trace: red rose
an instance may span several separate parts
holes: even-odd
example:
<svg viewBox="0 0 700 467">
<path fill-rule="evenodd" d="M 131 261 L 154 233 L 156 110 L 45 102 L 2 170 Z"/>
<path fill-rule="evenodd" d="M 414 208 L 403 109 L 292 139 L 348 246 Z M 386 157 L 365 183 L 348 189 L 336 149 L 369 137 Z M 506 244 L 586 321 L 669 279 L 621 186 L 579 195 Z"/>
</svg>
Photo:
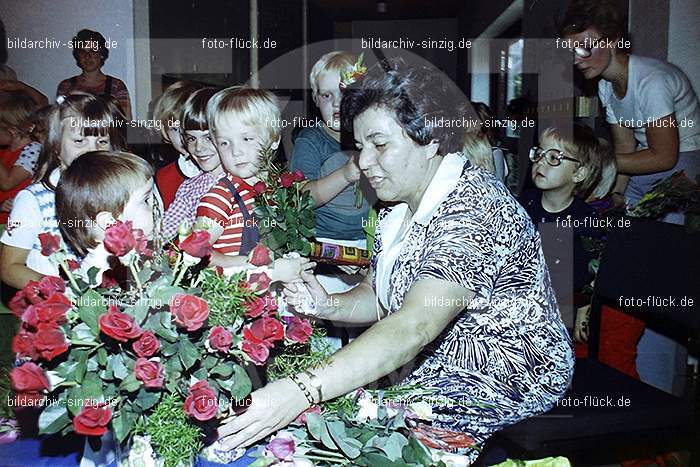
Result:
<svg viewBox="0 0 700 467">
<path fill-rule="evenodd" d="M 210 334 L 208 340 L 210 347 L 216 350 L 226 353 L 229 351 L 233 341 L 233 337 L 232 333 L 221 326 L 216 326 L 210 330 Z"/>
<path fill-rule="evenodd" d="M 102 332 L 108 336 L 120 342 L 127 342 L 128 340 L 137 338 L 142 334 L 142 330 L 132 316 L 118 311 L 117 306 L 111 305 L 107 313 L 102 314 L 98 319 L 99 327 Z"/>
<path fill-rule="evenodd" d="M 249 275 L 248 282 L 248 287 L 254 292 L 262 292 L 268 289 L 271 281 L 269 277 L 264 271 L 259 273 L 253 273 Z"/>
<path fill-rule="evenodd" d="M 102 274 L 102 278 L 100 288 L 104 288 L 107 289 L 117 287 L 119 286 L 119 282 L 116 279 L 112 270 L 111 269 L 106 271 Z"/>
<path fill-rule="evenodd" d="M 269 350 L 267 346 L 263 343 L 250 341 L 246 340 L 243 343 L 241 348 L 252 361 L 255 365 L 263 365 L 267 360 L 269 356 Z"/>
<path fill-rule="evenodd" d="M 47 232 L 44 232 L 38 235 L 41 245 L 41 254 L 45 256 L 50 256 L 54 253 L 60 250 L 60 236 L 51 234 Z"/>
<path fill-rule="evenodd" d="M 38 318 L 36 313 L 36 309 L 35 305 L 31 305 L 26 308 L 20 318 L 24 325 L 30 328 L 36 329 L 38 325 Z"/>
<path fill-rule="evenodd" d="M 39 393 L 39 392 L 50 389 L 48 380 L 44 372 L 39 366 L 32 362 L 28 362 L 18 367 L 11 369 L 10 374 L 11 386 L 16 392 L 25 393 Z"/>
<path fill-rule="evenodd" d="M 143 382 L 146 388 L 162 388 L 164 383 L 165 375 L 165 367 L 159 362 L 147 360 L 146 358 L 138 358 L 134 368 L 134 372 L 137 379 Z"/>
<path fill-rule="evenodd" d="M 209 316 L 209 309 L 206 301 L 193 295 L 185 294 L 175 294 L 170 301 L 170 310 L 174 317 L 174 321 L 181 327 L 185 328 L 189 331 L 194 331 L 199 330 Z"/>
<path fill-rule="evenodd" d="M 13 337 L 11 347 L 13 353 L 18 354 L 19 358 L 28 357 L 32 360 L 38 359 L 38 354 L 34 346 L 35 334 L 27 332 L 26 330 L 21 330 L 18 334 Z"/>
<path fill-rule="evenodd" d="M 132 348 L 138 357 L 150 357 L 154 355 L 159 349 L 160 345 L 159 341 L 155 335 L 152 331 L 144 331 L 138 339 L 132 343 Z"/>
<path fill-rule="evenodd" d="M 50 297 L 55 292 L 64 292 L 66 289 L 64 280 L 59 277 L 53 276 L 44 276 L 38 285 L 39 292 L 45 297 Z"/>
<path fill-rule="evenodd" d="M 265 182 L 261 181 L 259 181 L 255 183 L 253 187 L 254 191 L 257 195 L 264 194 L 267 189 Z"/>
<path fill-rule="evenodd" d="M 287 322 L 286 333 L 287 338 L 294 342 L 303 344 L 308 341 L 313 332 L 311 324 L 308 320 L 294 316 L 290 318 L 284 318 Z"/>
<path fill-rule="evenodd" d="M 40 330 L 35 335 L 34 345 L 37 352 L 41 357 L 47 361 L 50 361 L 57 356 L 67 351 L 69 347 L 65 339 L 64 333 L 57 329 Z"/>
<path fill-rule="evenodd" d="M 72 306 L 70 301 L 63 293 L 54 292 L 49 299 L 34 306 L 34 308 L 38 322 L 51 325 L 55 324 L 58 325 L 65 323 L 66 319 L 66 313 Z"/>
<path fill-rule="evenodd" d="M 255 247 L 251 252 L 249 258 L 249 262 L 255 266 L 262 266 L 269 265 L 272 261 L 270 250 L 261 243 L 258 243 Z"/>
<path fill-rule="evenodd" d="M 207 381 L 199 381 L 189 387 L 189 394 L 184 403 L 184 410 L 186 414 L 200 421 L 206 421 L 211 419 L 216 416 L 218 409 L 216 394 L 209 386 Z"/>
<path fill-rule="evenodd" d="M 113 255 L 120 257 L 125 255 L 136 247 L 136 242 L 132 230 L 132 222 L 130 221 L 124 222 L 118 221 L 114 224 L 106 229 L 104 239 L 104 245 L 106 250 Z"/>
<path fill-rule="evenodd" d="M 19 290 L 15 295 L 9 302 L 9 307 L 13 314 L 19 318 L 21 318 L 24 312 L 30 303 L 27 299 L 25 294 L 23 290 Z"/>
<path fill-rule="evenodd" d="M 269 293 L 264 296 L 265 309 L 271 314 L 278 310 L 278 306 L 277 299 L 271 294 Z"/>
<path fill-rule="evenodd" d="M 296 182 L 300 182 L 305 180 L 305 177 L 302 171 L 297 169 L 293 173 L 294 181 Z"/>
<path fill-rule="evenodd" d="M 147 246 L 148 241 L 142 229 L 133 229 L 132 232 L 135 242 L 135 249 L 138 254 L 148 257 L 152 257 L 152 250 L 148 249 Z"/>
<path fill-rule="evenodd" d="M 108 425 L 112 417 L 111 408 L 107 405 L 100 404 L 98 405 L 87 405 L 83 407 L 78 415 L 73 420 L 73 429 L 77 434 L 93 436 L 102 436 L 107 430 Z"/>
<path fill-rule="evenodd" d="M 280 179 L 280 185 L 285 188 L 291 187 L 295 180 L 295 178 L 293 174 L 288 172 L 285 172 L 281 174 Z"/>
<path fill-rule="evenodd" d="M 274 318 L 270 317 L 263 317 L 256 320 L 249 326 L 244 328 L 244 339 L 251 342 L 262 343 L 269 347 L 273 347 L 275 341 L 283 340 L 284 334 L 284 328 L 281 322 Z"/>
<path fill-rule="evenodd" d="M 211 254 L 212 248 L 210 244 L 210 234 L 206 231 L 195 231 L 179 244 L 179 248 L 191 256 L 198 258 L 203 258 L 208 256 Z"/>
<path fill-rule="evenodd" d="M 262 297 L 256 297 L 251 301 L 245 302 L 244 306 L 246 310 L 246 315 L 252 318 L 256 318 L 262 315 L 265 311 L 265 299 Z"/>
<path fill-rule="evenodd" d="M 68 268 L 70 271 L 74 271 L 80 268 L 80 262 L 79 264 L 76 260 L 70 259 L 66 260 Z"/>
<path fill-rule="evenodd" d="M 38 303 L 48 297 L 41 297 L 39 287 L 39 281 L 29 281 L 25 287 L 21 289 L 29 303 L 34 304 Z"/>
</svg>

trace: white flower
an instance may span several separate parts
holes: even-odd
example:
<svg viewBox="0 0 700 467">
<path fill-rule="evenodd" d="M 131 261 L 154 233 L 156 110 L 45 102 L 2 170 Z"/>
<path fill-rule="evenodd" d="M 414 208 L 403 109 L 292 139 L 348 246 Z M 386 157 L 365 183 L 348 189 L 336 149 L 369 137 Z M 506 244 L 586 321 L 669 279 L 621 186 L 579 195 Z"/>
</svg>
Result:
<svg viewBox="0 0 700 467">
<path fill-rule="evenodd" d="M 432 406 L 428 402 L 422 401 L 412 402 L 407 408 L 414 413 L 419 419 L 424 420 L 434 420 L 434 415 L 432 411 Z"/>
<path fill-rule="evenodd" d="M 377 419 L 378 405 L 373 402 L 371 398 L 364 397 L 358 400 L 358 404 L 360 408 L 356 417 L 357 421 L 364 421 L 368 419 Z"/>
<path fill-rule="evenodd" d="M 449 453 L 443 451 L 435 450 L 431 450 L 432 456 L 433 461 L 437 463 L 441 461 L 449 467 L 469 467 L 470 463 L 467 457 L 461 455 Z"/>
<path fill-rule="evenodd" d="M 188 254 L 189 253 L 183 251 L 183 262 L 186 267 L 190 267 L 198 264 L 201 260 L 201 258 L 192 256 Z"/>
</svg>

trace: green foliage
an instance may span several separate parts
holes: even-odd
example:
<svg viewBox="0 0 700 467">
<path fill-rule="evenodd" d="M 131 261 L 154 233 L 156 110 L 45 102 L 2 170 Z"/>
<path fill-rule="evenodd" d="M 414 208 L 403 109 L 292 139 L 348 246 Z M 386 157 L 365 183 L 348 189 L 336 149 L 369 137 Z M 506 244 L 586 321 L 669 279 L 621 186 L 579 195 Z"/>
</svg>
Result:
<svg viewBox="0 0 700 467">
<path fill-rule="evenodd" d="M 242 324 L 242 318 L 245 312 L 244 302 L 253 298 L 254 294 L 248 288 L 239 286 L 241 282 L 245 280 L 245 272 L 228 276 L 221 276 L 211 269 L 205 269 L 199 274 L 198 285 L 203 291 L 201 297 L 209 303 L 209 316 L 208 321 L 211 327 L 218 325 L 237 328 Z"/>
<path fill-rule="evenodd" d="M 147 418 L 141 418 L 134 428 L 134 434 L 150 436 L 150 441 L 155 451 L 164 461 L 166 467 L 175 467 L 182 464 L 188 465 L 191 459 L 195 458 L 203 446 L 203 434 L 201 429 L 189 421 L 183 410 L 183 399 L 176 394 L 167 394 Z"/>
<path fill-rule="evenodd" d="M 297 344 L 287 343 L 283 352 L 271 359 L 267 369 L 268 379 L 272 381 L 305 371 L 322 365 L 327 362 L 328 358 L 333 352 L 332 348 L 325 337 L 325 330 L 320 327 L 314 326 L 313 332 L 309 340 L 306 344 Z"/>
<path fill-rule="evenodd" d="M 302 191 L 303 182 L 294 182 L 288 187 L 282 187 L 281 178 L 284 173 L 283 169 L 274 163 L 274 150 L 267 148 L 262 151 L 261 158 L 267 168 L 266 191 L 256 197 L 256 206 L 254 210 L 254 216 L 258 222 L 260 234 L 263 243 L 278 256 L 295 251 L 307 256 L 311 250 L 310 242 L 315 236 L 315 215 L 313 199 L 308 191 Z"/>
<path fill-rule="evenodd" d="M 700 176 L 697 176 L 695 181 L 688 178 L 682 170 L 655 184 L 650 192 L 646 193 L 638 203 L 628 212 L 628 216 L 658 219 L 671 212 L 680 211 L 685 212 L 685 223 L 687 228 L 692 231 L 700 231 Z"/>
<path fill-rule="evenodd" d="M 9 419 L 14 419 L 14 409 L 7 403 L 14 397 L 9 378 L 9 368 L 2 367 L 0 370 L 0 418 Z"/>
</svg>

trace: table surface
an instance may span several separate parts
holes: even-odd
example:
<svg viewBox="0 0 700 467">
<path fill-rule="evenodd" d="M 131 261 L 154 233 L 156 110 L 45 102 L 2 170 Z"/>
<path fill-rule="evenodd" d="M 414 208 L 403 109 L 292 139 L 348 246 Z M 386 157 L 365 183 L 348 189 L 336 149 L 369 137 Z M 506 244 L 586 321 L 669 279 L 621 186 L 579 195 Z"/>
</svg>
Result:
<svg viewBox="0 0 700 467">
<path fill-rule="evenodd" d="M 0 445 L 0 467 L 74 467 L 79 466 L 84 444 L 84 437 L 79 436 L 61 437 L 21 438 L 9 444 Z M 241 467 L 249 465 L 254 459 L 246 455 L 231 464 L 225 464 L 231 467 Z M 213 463 L 200 458 L 196 464 L 199 467 L 222 467 L 223 464 Z M 113 463 L 110 467 L 117 465 Z"/>
</svg>

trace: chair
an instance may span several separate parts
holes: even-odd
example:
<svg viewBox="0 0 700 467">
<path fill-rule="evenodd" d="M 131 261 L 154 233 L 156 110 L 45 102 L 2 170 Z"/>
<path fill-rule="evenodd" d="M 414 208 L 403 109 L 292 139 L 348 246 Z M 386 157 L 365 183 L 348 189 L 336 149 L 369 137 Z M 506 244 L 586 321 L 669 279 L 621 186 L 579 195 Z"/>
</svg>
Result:
<svg viewBox="0 0 700 467">
<path fill-rule="evenodd" d="M 599 349 L 601 306 L 608 304 L 642 319 L 648 327 L 687 346 L 690 354 L 697 356 L 700 328 L 700 234 L 688 234 L 682 226 L 641 219 L 626 218 L 629 226 L 611 229 L 596 280 L 591 312 L 589 344 L 589 358 L 577 360 L 572 385 L 567 395 L 548 413 L 523 421 L 504 430 L 492 441 L 508 449 L 510 457 L 533 458 L 555 455 L 567 456 L 579 465 L 611 462 L 683 449 L 691 451 L 691 465 L 699 465 L 700 459 L 697 414 L 695 410 L 697 392 L 694 387 L 680 399 L 621 373 L 597 361 Z M 675 298 L 675 306 L 654 306 L 653 298 Z M 611 407 L 592 406 L 593 401 L 611 403 Z"/>
</svg>

